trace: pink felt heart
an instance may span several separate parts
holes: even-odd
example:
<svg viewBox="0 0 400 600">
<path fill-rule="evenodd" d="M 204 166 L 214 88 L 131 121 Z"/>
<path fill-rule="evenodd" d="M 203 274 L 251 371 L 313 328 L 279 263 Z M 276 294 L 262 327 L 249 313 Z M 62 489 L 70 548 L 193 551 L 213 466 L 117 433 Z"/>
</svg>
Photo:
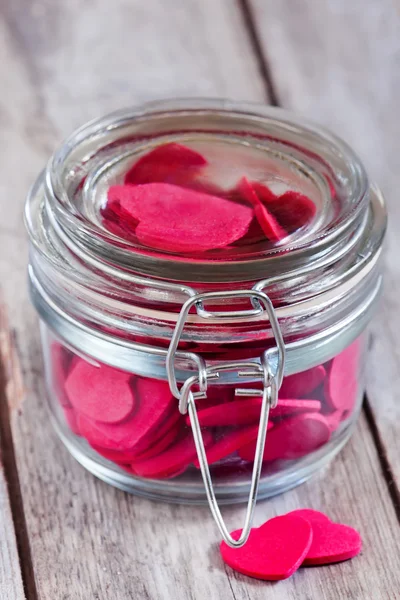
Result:
<svg viewBox="0 0 400 600">
<path fill-rule="evenodd" d="M 253 427 L 242 428 L 225 433 L 222 437 L 210 445 L 206 452 L 208 464 L 212 464 L 228 456 L 243 446 L 257 439 L 258 431 L 258 425 Z M 199 462 L 197 458 L 194 461 L 194 465 L 199 468 Z M 269 428 L 271 428 L 273 424 L 269 424 Z"/>
<path fill-rule="evenodd" d="M 189 430 L 181 439 L 177 441 L 161 454 L 144 460 L 135 460 L 132 464 L 132 468 L 137 475 L 143 477 L 161 479 L 168 478 L 184 471 L 193 461 L 197 455 L 192 433 Z M 204 430 L 203 435 L 203 440 L 206 447 L 212 442 L 212 433 Z"/>
<path fill-rule="evenodd" d="M 209 385 L 207 391 L 207 397 L 203 399 L 197 399 L 196 404 L 198 411 L 218 405 L 223 405 L 228 402 L 231 402 L 235 400 L 235 386 L 219 385 Z M 219 310 L 220 306 L 215 309 Z"/>
<path fill-rule="evenodd" d="M 242 197 L 253 206 L 256 217 L 267 239 L 274 241 L 279 241 L 288 235 L 283 228 L 260 200 L 252 185 L 246 177 L 243 177 L 240 181 L 237 188 Z"/>
<path fill-rule="evenodd" d="M 135 232 L 139 241 L 148 246 L 172 252 L 198 252 L 223 247 L 240 238 L 246 233 L 254 213 L 250 207 L 234 203 L 226 199 L 164 183 L 149 183 L 140 185 L 111 186 L 108 191 L 108 202 L 119 201 L 120 205 L 131 217 L 139 221 Z"/>
<path fill-rule="evenodd" d="M 179 424 L 175 423 L 171 428 L 164 432 L 155 439 L 149 442 L 147 449 L 134 457 L 133 461 L 140 461 L 147 460 L 156 456 L 160 455 L 170 447 L 180 437 L 181 431 Z"/>
<path fill-rule="evenodd" d="M 243 547 L 235 549 L 222 542 L 220 546 L 221 555 L 225 563 L 235 570 L 245 575 L 259 579 L 274 581 L 288 578 L 300 567 L 306 557 L 312 541 L 312 527 L 307 520 L 299 516 L 291 514 L 273 518 L 260 527 L 252 529 L 248 540 Z M 240 530 L 232 534 L 236 539 L 240 538 Z"/>
<path fill-rule="evenodd" d="M 193 177 L 194 172 L 207 165 L 206 159 L 199 153 L 185 146 L 175 143 L 169 143 L 157 147 L 140 158 L 125 175 L 125 184 L 140 184 L 154 182 L 167 182 L 176 184 L 179 183 L 184 184 L 188 179 Z"/>
<path fill-rule="evenodd" d="M 326 376 L 326 372 L 324 366 L 317 366 L 302 372 L 287 376 L 283 380 L 282 385 L 279 391 L 279 398 L 286 399 L 308 397 L 324 380 Z"/>
<path fill-rule="evenodd" d="M 183 426 L 184 422 L 184 418 L 179 411 L 177 406 L 172 406 L 170 410 L 163 421 L 159 423 L 155 429 L 151 429 L 148 436 L 147 435 L 146 441 L 153 442 L 157 440 L 167 434 L 171 429 Z"/>
<path fill-rule="evenodd" d="M 58 400 L 63 407 L 72 407 L 65 392 L 65 384 L 71 365 L 74 355 L 58 342 L 54 342 L 51 347 L 52 384 L 56 393 Z"/>
<path fill-rule="evenodd" d="M 330 368 L 325 387 L 326 401 L 328 406 L 331 410 L 344 412 L 348 414 L 353 410 L 357 398 L 358 390 L 358 374 L 360 354 L 360 344 L 357 339 L 356 341 L 333 359 Z"/>
<path fill-rule="evenodd" d="M 118 198 L 107 202 L 106 206 L 104 206 L 101 210 L 102 217 L 107 220 L 109 224 L 112 223 L 117 226 L 120 231 L 126 235 L 132 234 L 134 230 L 138 223 L 137 219 L 133 217 L 121 207 L 120 202 Z"/>
<path fill-rule="evenodd" d="M 260 419 L 261 402 L 261 398 L 251 398 L 243 400 L 234 400 L 228 403 L 228 405 L 224 403 L 215 405 L 207 406 L 206 408 L 198 410 L 198 418 L 201 426 L 234 426 L 254 424 Z M 190 420 L 187 416 L 187 424 L 190 424 Z"/>
<path fill-rule="evenodd" d="M 318 511 L 307 509 L 299 509 L 288 514 L 301 517 L 307 520 L 311 525 L 313 532 L 313 537 L 311 545 L 304 560 L 303 565 L 321 565 L 335 563 L 347 560 L 354 557 L 359 554 L 362 548 L 362 542 L 360 534 L 353 528 L 349 526 L 332 522 L 326 515 Z"/>
<path fill-rule="evenodd" d="M 80 435 L 80 433 L 78 425 L 76 413 L 74 409 L 72 407 L 68 406 L 63 406 L 63 410 L 66 422 L 73 433 L 77 435 Z"/>
<path fill-rule="evenodd" d="M 144 451 L 148 448 L 149 440 L 153 438 L 158 428 L 172 411 L 176 410 L 176 402 L 172 397 L 167 383 L 162 381 L 144 378 L 136 378 L 134 385 L 134 394 L 138 401 L 138 406 L 133 414 L 129 419 L 117 424 L 103 423 L 86 417 L 80 413 L 78 417 L 78 425 L 82 436 L 86 438 L 91 445 L 117 451 L 133 450 L 137 453 Z"/>
<path fill-rule="evenodd" d="M 271 461 L 279 459 L 294 459 L 299 458 L 317 449 L 329 440 L 331 433 L 329 426 L 325 418 L 320 413 L 304 413 L 290 418 L 284 419 L 279 425 L 275 425 L 269 432 L 265 447 L 263 461 Z M 254 460 L 255 446 L 254 442 L 242 447 L 239 451 L 240 456 L 245 460 L 250 461 Z"/>
<path fill-rule="evenodd" d="M 202 409 L 198 411 L 198 417 L 199 421 L 202 426 L 234 426 L 255 424 L 259 421 L 262 399 L 260 398 L 250 398 L 230 401 L 227 407 L 225 404 L 219 404 Z M 279 401 L 277 407 L 271 410 L 270 415 L 271 420 L 305 412 L 319 412 L 322 404 L 317 400 L 306 400 L 286 399 Z M 190 424 L 189 418 L 186 418 L 187 423 Z"/>
<path fill-rule="evenodd" d="M 132 412 L 134 405 L 134 397 L 129 382 L 131 374 L 104 365 L 99 368 L 88 363 L 83 360 L 79 360 L 72 369 L 65 384 L 66 394 L 72 406 L 78 411 L 88 417 L 107 423 L 116 423 L 122 421 Z"/>
<path fill-rule="evenodd" d="M 128 464 L 136 460 L 143 460 L 159 454 L 169 447 L 178 437 L 180 433 L 180 427 L 176 422 L 168 431 L 164 432 L 154 440 L 152 439 L 148 441 L 148 447 L 140 453 L 135 450 L 115 450 L 93 446 L 92 447 L 101 455 L 105 458 L 120 464 Z"/>
<path fill-rule="evenodd" d="M 253 186 L 258 197 L 268 210 L 286 231 L 291 232 L 311 222 L 316 212 L 316 207 L 313 201 L 303 194 L 295 191 L 289 190 L 277 197 L 266 185 L 254 181 Z"/>
</svg>

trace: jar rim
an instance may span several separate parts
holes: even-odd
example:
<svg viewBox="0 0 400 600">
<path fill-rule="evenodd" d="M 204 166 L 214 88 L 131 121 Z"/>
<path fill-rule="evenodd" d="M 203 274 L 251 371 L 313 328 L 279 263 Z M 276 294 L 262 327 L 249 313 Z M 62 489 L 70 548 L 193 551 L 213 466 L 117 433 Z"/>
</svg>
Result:
<svg viewBox="0 0 400 600">
<path fill-rule="evenodd" d="M 48 165 L 45 180 L 47 210 L 64 241 L 75 252 L 96 262 L 97 269 L 106 262 L 119 268 L 147 276 L 182 282 L 250 281 L 297 268 L 324 254 L 330 253 L 359 227 L 361 216 L 368 206 L 368 179 L 363 166 L 357 156 L 347 144 L 326 130 L 284 110 L 257 104 L 240 103 L 217 100 L 190 100 L 151 102 L 138 109 L 126 109 L 93 121 L 75 131 L 54 154 Z M 100 224 L 84 217 L 74 204 L 67 186 L 72 171 L 86 168 L 94 145 L 105 147 L 119 143 L 134 131 L 145 136 L 144 126 L 151 120 L 157 120 L 155 127 L 166 128 L 169 118 L 175 125 L 183 119 L 198 119 L 208 123 L 215 115 L 226 120 L 225 126 L 242 125 L 249 143 L 255 144 L 257 136 L 262 136 L 267 146 L 277 140 L 287 148 L 287 156 L 292 160 L 300 158 L 305 169 L 307 155 L 317 157 L 330 173 L 332 181 L 338 174 L 346 180 L 347 190 L 338 214 L 329 222 L 324 221 L 317 226 L 301 233 L 298 238 L 290 236 L 283 244 L 255 253 L 241 254 L 236 250 L 232 257 L 219 253 L 208 256 L 177 256 L 162 252 L 150 253 L 129 241 L 117 238 Z M 197 131 L 198 125 L 194 124 L 190 131 Z M 316 166 L 313 173 L 318 175 Z"/>
</svg>

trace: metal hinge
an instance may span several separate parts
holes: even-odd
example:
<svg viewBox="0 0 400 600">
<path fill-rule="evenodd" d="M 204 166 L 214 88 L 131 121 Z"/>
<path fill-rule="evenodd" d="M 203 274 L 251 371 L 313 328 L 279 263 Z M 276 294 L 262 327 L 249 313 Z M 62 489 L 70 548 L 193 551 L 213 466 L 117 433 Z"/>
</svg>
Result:
<svg viewBox="0 0 400 600">
<path fill-rule="evenodd" d="M 173 395 L 178 399 L 180 412 L 184 414 L 189 412 L 193 435 L 201 471 L 210 508 L 224 541 L 231 547 L 242 547 L 246 542 L 250 533 L 260 480 L 270 407 L 275 407 L 278 399 L 278 391 L 282 382 L 285 358 L 285 347 L 282 335 L 272 302 L 264 292 L 253 289 L 236 291 L 202 293 L 189 298 L 182 307 L 167 353 L 166 366 L 170 388 Z M 235 393 L 240 396 L 262 395 L 259 425 L 251 484 L 244 525 L 239 539 L 235 540 L 229 533 L 222 517 L 213 486 L 196 407 L 196 400 L 207 397 L 207 389 L 209 381 L 214 381 L 225 371 L 236 372 L 238 377 L 260 381 L 263 389 L 236 388 Z M 196 307 L 198 316 L 205 319 L 238 319 L 259 317 L 265 315 L 269 320 L 277 347 L 265 351 L 258 362 L 254 361 L 221 363 L 217 365 L 207 366 L 205 361 L 200 355 L 190 352 L 185 353 L 179 352 L 179 357 L 183 356 L 195 363 L 198 373 L 187 378 L 179 390 L 175 370 L 175 359 L 181 337 L 191 307 Z M 248 298 L 253 306 L 250 310 L 211 312 L 206 310 L 204 306 L 207 301 L 222 301 Z M 275 366 L 274 371 L 271 366 L 272 362 Z M 199 391 L 193 391 L 194 385 Z M 272 354 L 276 360 L 272 361 Z"/>
</svg>

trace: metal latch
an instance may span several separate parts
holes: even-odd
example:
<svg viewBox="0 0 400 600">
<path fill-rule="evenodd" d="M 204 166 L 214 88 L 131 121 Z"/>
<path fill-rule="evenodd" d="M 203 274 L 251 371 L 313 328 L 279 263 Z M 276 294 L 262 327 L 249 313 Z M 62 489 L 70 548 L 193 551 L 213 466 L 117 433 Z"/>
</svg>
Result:
<svg viewBox="0 0 400 600">
<path fill-rule="evenodd" d="M 201 471 L 210 508 L 224 541 L 231 547 L 242 547 L 246 542 L 250 533 L 259 485 L 270 409 L 276 406 L 278 398 L 278 391 L 282 382 L 285 358 L 285 347 L 282 335 L 272 302 L 264 292 L 253 289 L 247 290 L 220 292 L 209 292 L 195 295 L 188 299 L 182 307 L 169 347 L 166 360 L 166 366 L 171 393 L 179 400 L 179 409 L 182 414 L 189 412 L 193 435 Z M 250 491 L 243 530 L 238 540 L 234 539 L 228 531 L 222 516 L 215 494 L 196 408 L 196 400 L 207 397 L 208 382 L 219 378 L 220 372 L 236 372 L 239 378 L 256 379 L 262 384 L 262 390 L 241 388 L 235 390 L 236 395 L 245 396 L 262 395 L 262 399 L 258 433 Z M 198 316 L 205 319 L 238 319 L 258 317 L 264 315 L 269 320 L 277 347 L 265 351 L 258 361 L 242 361 L 221 363 L 217 365 L 207 366 L 205 360 L 197 354 L 190 352 L 179 352 L 180 357 L 184 357 L 195 362 L 198 373 L 187 378 L 179 390 L 175 370 L 175 359 L 181 337 L 191 307 L 196 307 Z M 204 307 L 206 301 L 249 298 L 253 307 L 249 310 L 216 312 L 207 311 Z M 192 391 L 195 385 L 199 391 Z M 276 360 L 272 361 L 272 354 Z M 275 368 L 272 370 L 272 362 Z"/>
</svg>

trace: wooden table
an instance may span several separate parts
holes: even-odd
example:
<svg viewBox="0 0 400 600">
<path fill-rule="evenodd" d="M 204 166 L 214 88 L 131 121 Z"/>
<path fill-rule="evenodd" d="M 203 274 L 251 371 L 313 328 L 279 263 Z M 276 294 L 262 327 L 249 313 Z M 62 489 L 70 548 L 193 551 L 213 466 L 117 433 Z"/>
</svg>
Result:
<svg viewBox="0 0 400 600">
<path fill-rule="evenodd" d="M 162 600 L 329 599 L 392 600 L 400 598 L 399 518 L 400 510 L 400 339 L 398 305 L 400 294 L 400 238 L 395 235 L 400 223 L 400 205 L 397 197 L 400 187 L 400 0 L 200 0 L 112 0 L 2 0 L 0 8 L 0 114 L 1 226 L 0 279 L 2 291 L 1 338 L 2 368 L 0 504 L 0 600 Z M 207 508 L 157 504 L 122 493 L 93 478 L 69 456 L 50 427 L 44 399 L 42 368 L 37 321 L 26 292 L 27 241 L 22 220 L 23 202 L 29 186 L 61 139 L 84 121 L 122 106 L 168 96 L 212 96 L 280 104 L 330 127 L 356 148 L 388 199 L 391 223 L 387 254 L 386 291 L 374 324 L 369 364 L 368 394 L 358 427 L 350 443 L 330 467 L 305 485 L 257 507 L 256 521 L 302 506 L 325 510 L 335 519 L 351 523 L 361 530 L 365 545 L 361 557 L 336 566 L 299 571 L 292 579 L 274 585 L 237 575 L 222 564 L 217 547 L 218 535 Z M 224 510 L 229 524 L 237 527 L 244 512 L 238 507 Z"/>
</svg>

